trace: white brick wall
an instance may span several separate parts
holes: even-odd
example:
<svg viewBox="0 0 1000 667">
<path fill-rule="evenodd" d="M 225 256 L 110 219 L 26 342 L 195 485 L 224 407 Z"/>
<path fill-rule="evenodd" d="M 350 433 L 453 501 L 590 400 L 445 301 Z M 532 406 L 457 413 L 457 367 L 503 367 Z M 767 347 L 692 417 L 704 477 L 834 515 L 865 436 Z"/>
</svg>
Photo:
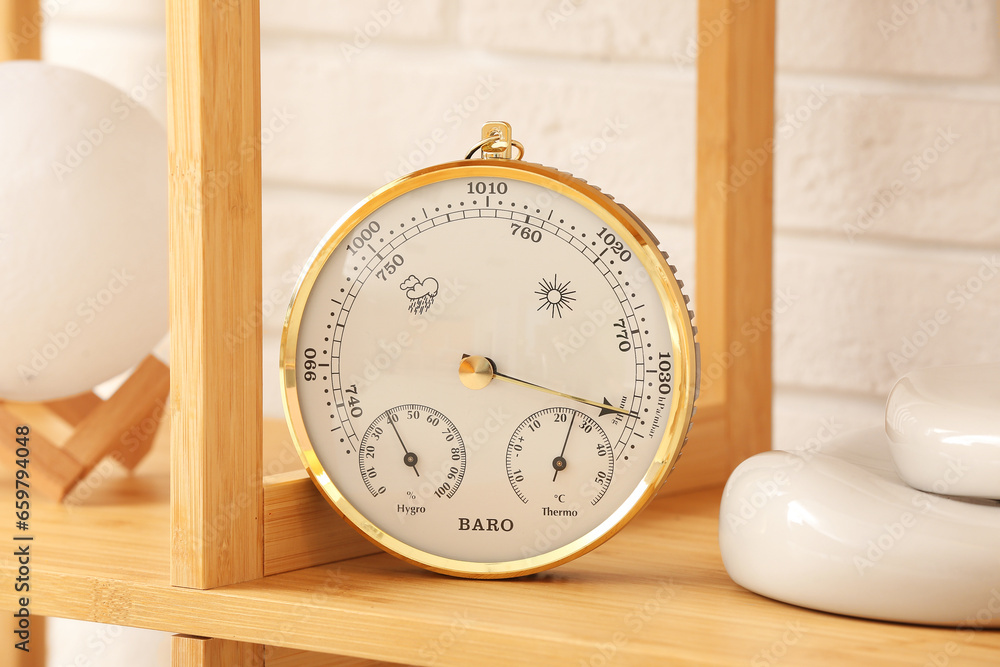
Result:
<svg viewBox="0 0 1000 667">
<path fill-rule="evenodd" d="M 694 99 L 690 76 L 680 77 L 648 67 L 624 68 L 613 65 L 556 60 L 540 68 L 534 59 L 518 57 L 504 58 L 451 46 L 414 50 L 397 45 L 373 46 L 348 64 L 335 41 L 295 42 L 278 38 L 265 40 L 262 61 L 264 123 L 275 112 L 286 112 L 293 118 L 264 150 L 264 177 L 271 181 L 361 192 L 371 191 L 392 176 L 462 155 L 478 136 L 481 123 L 496 116 L 509 120 L 527 143 L 529 159 L 562 166 L 597 183 L 646 215 L 690 220 L 693 204 Z M 653 145 L 662 158 L 645 162 L 631 160 L 629 156 L 648 155 Z M 614 141 L 598 142 L 606 126 Z"/>
<path fill-rule="evenodd" d="M 874 75 L 890 75 L 976 79 L 997 75 L 997 33 L 995 0 L 778 0 L 779 49 L 777 62 L 782 71 L 795 72 Z"/>
<path fill-rule="evenodd" d="M 872 86 L 866 81 L 821 79 L 816 85 L 807 77 L 797 76 L 782 87 L 777 106 L 782 118 L 809 108 L 810 96 L 817 111 L 797 130 L 789 120 L 776 159 L 775 213 L 778 224 L 789 229 L 819 232 L 859 243 L 863 237 L 967 244 L 988 243 L 995 247 L 1000 241 L 1000 187 L 988 187 L 1000 181 L 1000 85 L 967 86 L 951 93 L 942 86 Z M 818 92 L 803 88 L 807 84 Z"/>
<path fill-rule="evenodd" d="M 645 0 L 621 0 L 614 2 L 585 2 L 581 0 L 538 1 L 534 0 L 460 0 L 457 21 L 459 43 L 468 48 L 484 48 L 495 51 L 568 57 L 597 58 L 619 62 L 631 60 L 663 60 L 682 53 L 693 33 L 696 20 L 696 3 L 688 1 L 652 2 Z"/>
<path fill-rule="evenodd" d="M 1000 281 L 988 266 L 1000 252 L 1000 53 L 995 0 L 779 0 L 775 242 L 775 287 L 796 298 L 775 323 L 775 445 L 792 449 L 880 419 L 885 393 L 898 375 L 921 365 L 1000 360 Z M 275 370 L 278 336 L 294 273 L 319 239 L 346 209 L 393 174 L 457 157 L 475 140 L 481 121 L 508 118 L 527 147 L 528 158 L 573 171 L 611 192 L 650 222 L 690 285 L 693 276 L 694 68 L 698 36 L 695 0 L 588 0 L 363 0 L 262 0 L 263 123 L 271 130 L 264 151 L 264 230 L 265 368 Z M 142 95 L 161 118 L 165 116 L 165 88 L 152 76 L 164 62 L 163 13 L 161 0 L 63 0 L 46 30 L 46 57 L 85 69 Z M 264 399 L 268 414 L 280 417 L 276 372 L 267 374 Z M 609 124 L 616 128 L 613 142 L 591 144 Z"/>
</svg>

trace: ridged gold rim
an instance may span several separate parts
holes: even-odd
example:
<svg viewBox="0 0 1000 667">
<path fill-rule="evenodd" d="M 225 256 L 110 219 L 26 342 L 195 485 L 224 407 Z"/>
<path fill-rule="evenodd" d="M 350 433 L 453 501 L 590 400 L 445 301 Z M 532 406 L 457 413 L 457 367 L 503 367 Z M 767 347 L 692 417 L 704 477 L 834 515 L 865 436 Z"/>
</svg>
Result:
<svg viewBox="0 0 1000 667">
<path fill-rule="evenodd" d="M 593 550 L 615 534 L 651 500 L 675 464 L 685 441 L 693 411 L 697 387 L 697 365 L 693 327 L 682 290 L 649 230 L 636 218 L 595 187 L 562 172 L 544 166 L 512 160 L 462 160 L 419 170 L 379 189 L 348 212 L 317 246 L 296 286 L 285 318 L 280 349 L 280 370 L 284 410 L 296 448 L 310 476 L 337 512 L 365 537 L 396 557 L 433 571 L 467 578 L 500 578 L 527 575 L 562 564 Z M 405 193 L 442 181 L 474 177 L 502 178 L 534 184 L 555 191 L 586 207 L 617 233 L 639 259 L 653 281 L 665 312 L 673 346 L 675 375 L 674 394 L 665 433 L 647 472 L 632 494 L 600 525 L 567 545 L 536 556 L 509 561 L 482 563 L 446 558 L 423 551 L 388 535 L 366 519 L 340 492 L 321 465 L 303 424 L 296 383 L 295 362 L 298 337 L 303 312 L 319 273 L 332 253 L 357 225 L 385 203 Z"/>
</svg>

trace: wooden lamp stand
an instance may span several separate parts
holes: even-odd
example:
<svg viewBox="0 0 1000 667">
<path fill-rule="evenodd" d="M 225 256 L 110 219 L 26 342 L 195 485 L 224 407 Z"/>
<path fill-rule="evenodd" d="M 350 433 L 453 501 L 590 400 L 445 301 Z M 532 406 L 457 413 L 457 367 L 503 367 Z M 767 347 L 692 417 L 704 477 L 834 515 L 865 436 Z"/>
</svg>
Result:
<svg viewBox="0 0 1000 667">
<path fill-rule="evenodd" d="M 19 424 L 31 424 L 31 487 L 54 500 L 61 500 L 104 459 L 110 456 L 128 470 L 134 469 L 148 452 L 158 429 L 169 394 L 169 368 L 151 355 L 146 357 L 118 390 L 105 401 L 90 391 L 65 399 L 42 403 L 0 402 L 0 433 L 12 434 Z M 7 460 L 15 460 L 18 444 L 13 437 L 0 438 L 0 445 Z"/>
</svg>

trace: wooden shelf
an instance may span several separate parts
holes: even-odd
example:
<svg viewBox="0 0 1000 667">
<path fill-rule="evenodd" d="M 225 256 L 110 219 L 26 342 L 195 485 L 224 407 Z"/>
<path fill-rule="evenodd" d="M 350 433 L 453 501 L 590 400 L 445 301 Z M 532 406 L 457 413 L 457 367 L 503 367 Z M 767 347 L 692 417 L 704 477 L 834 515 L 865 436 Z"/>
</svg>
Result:
<svg viewBox="0 0 1000 667">
<path fill-rule="evenodd" d="M 576 665 L 613 651 L 619 664 L 734 664 L 781 653 L 792 664 L 871 662 L 874 655 L 882 665 L 921 665 L 951 642 L 961 650 L 953 664 L 995 664 L 1000 650 L 1000 631 L 967 632 L 864 621 L 800 609 L 754 595 L 733 584 L 722 567 L 717 544 L 719 489 L 659 498 L 617 537 L 591 554 L 548 573 L 516 580 L 480 582 L 454 579 L 421 571 L 386 555 L 367 556 L 207 590 L 170 586 L 170 517 L 166 443 L 161 437 L 149 459 L 131 476 L 108 479 L 79 507 L 38 501 L 34 508 L 32 581 L 35 613 L 381 660 L 417 664 L 462 665 L 513 664 L 519 660 Z M 1 564 L 4 577 L 13 576 L 15 565 L 8 555 Z M 274 435 L 284 431 L 280 423 L 265 429 L 274 452 Z"/>
</svg>

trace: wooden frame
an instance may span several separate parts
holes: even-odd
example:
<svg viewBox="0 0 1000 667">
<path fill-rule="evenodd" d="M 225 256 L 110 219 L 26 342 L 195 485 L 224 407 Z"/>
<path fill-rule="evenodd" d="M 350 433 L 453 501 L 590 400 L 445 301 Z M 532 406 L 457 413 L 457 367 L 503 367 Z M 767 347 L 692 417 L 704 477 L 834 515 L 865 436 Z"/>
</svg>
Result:
<svg viewBox="0 0 1000 667">
<path fill-rule="evenodd" d="M 259 59 L 259 6 L 257 0 L 233 2 L 168 0 L 167 11 L 169 188 L 172 418 L 171 463 L 172 553 L 171 580 L 175 585 L 206 588 L 258 578 L 263 575 L 262 401 L 260 108 Z"/>
<path fill-rule="evenodd" d="M 172 337 L 173 394 L 172 447 L 173 583 L 202 589 L 257 578 L 263 574 L 264 504 L 261 464 L 260 190 L 259 14 L 257 1 L 221 3 L 205 0 L 168 0 L 168 37 L 172 331 L 186 332 Z M 703 22 L 730 15 L 727 28 L 699 55 L 697 203 L 698 326 L 702 349 L 704 391 L 691 444 L 667 488 L 671 493 L 722 484 L 736 465 L 752 453 L 771 447 L 771 335 L 767 329 L 753 342 L 742 339 L 741 327 L 771 307 L 771 156 L 773 129 L 774 2 L 743 4 L 730 0 L 702 1 L 699 12 Z M 730 165 L 757 147 L 765 147 L 765 161 L 739 188 L 727 187 Z M 339 551 L 309 548 L 306 555 L 285 554 L 288 565 L 309 566 L 343 557 Z M 268 485 L 289 484 L 309 493 L 302 480 L 281 478 Z M 231 332 L 244 330 L 255 321 L 254 335 L 234 337 Z M 228 175 L 223 184 L 211 178 L 219 172 Z M 361 545 L 351 545 L 348 554 L 363 552 Z"/>
<path fill-rule="evenodd" d="M 369 552 L 370 547 L 348 529 L 319 538 L 306 528 L 319 516 L 335 517 L 302 474 L 263 478 L 261 398 L 261 296 L 259 0 L 167 0 L 169 105 L 171 321 L 171 535 L 170 580 L 174 587 L 204 590 L 256 580 L 261 577 Z M 754 343 L 741 339 L 741 324 L 771 306 L 771 178 L 770 143 L 773 130 L 774 0 L 756 0 L 746 8 L 732 0 L 701 0 L 700 21 L 729 16 L 721 33 L 701 51 L 699 62 L 697 200 L 698 326 L 707 386 L 701 400 L 692 439 L 668 488 L 672 492 L 721 484 L 740 459 L 770 446 L 771 351 L 768 330 Z M 176 665 L 230 665 L 233 655 L 257 655 L 259 646 L 179 635 L 174 641 Z M 745 151 L 767 145 L 766 158 L 746 184 L 720 194 L 719 186 Z M 9 33 L 24 17 L 37 15 L 37 0 L 0 0 L 0 34 Z M 0 50 L 0 58 L 40 53 L 37 36 L 14 52 Z M 285 655 L 283 664 L 321 664 L 314 658 Z"/>
<path fill-rule="evenodd" d="M 772 215 L 774 124 L 775 5 L 774 1 L 745 3 L 735 0 L 700 0 L 699 25 L 729 25 L 712 42 L 699 51 L 698 76 L 696 214 L 696 311 L 702 355 L 702 386 L 706 403 L 720 408 L 715 416 L 721 469 L 714 472 L 719 483 L 746 457 L 771 448 L 772 340 L 770 328 L 755 327 L 759 337 L 751 342 L 743 332 L 744 326 L 772 313 Z M 753 155 L 754 170 L 742 180 L 733 179 L 732 173 Z"/>
<path fill-rule="evenodd" d="M 202 589 L 253 579 L 263 575 L 263 516 L 267 513 L 262 484 L 261 415 L 260 166 L 259 14 L 257 1 L 221 3 L 207 0 L 168 0 L 168 37 L 172 331 L 186 333 L 172 336 L 172 392 L 175 402 L 172 423 L 172 582 Z M 698 321 L 706 388 L 690 446 L 667 490 L 674 492 L 720 484 L 745 456 L 771 447 L 771 337 L 768 329 L 752 342 L 743 339 L 741 327 L 771 307 L 771 156 L 773 129 L 774 6 L 771 1 L 743 5 L 732 0 L 711 0 L 700 3 L 701 21 L 730 16 L 726 29 L 699 55 L 697 211 Z M 765 146 L 765 160 L 745 184 L 728 188 L 729 168 L 748 152 Z M 287 555 L 290 563 L 307 567 L 341 557 L 337 551 L 312 550 L 308 556 Z M 232 332 L 246 330 L 248 321 L 257 323 L 251 336 L 232 336 Z M 275 482 L 303 486 L 300 478 Z"/>
<path fill-rule="evenodd" d="M 41 55 L 41 45 L 42 15 L 40 9 L 39 0 L 4 0 L 0 5 L 0 37 L 0 61 L 23 59 L 39 59 Z"/>
</svg>

